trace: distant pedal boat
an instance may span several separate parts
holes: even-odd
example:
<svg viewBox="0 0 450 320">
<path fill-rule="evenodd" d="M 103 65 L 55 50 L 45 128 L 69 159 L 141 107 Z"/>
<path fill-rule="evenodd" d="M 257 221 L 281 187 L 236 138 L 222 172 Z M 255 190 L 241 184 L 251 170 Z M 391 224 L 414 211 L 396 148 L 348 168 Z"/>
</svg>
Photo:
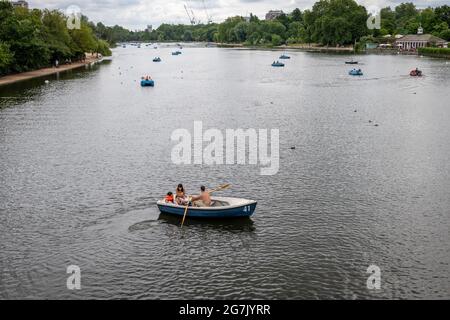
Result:
<svg viewBox="0 0 450 320">
<path fill-rule="evenodd" d="M 285 65 L 284 63 L 277 61 L 272 63 L 272 67 L 284 67 Z"/>
<path fill-rule="evenodd" d="M 349 71 L 349 75 L 356 76 L 362 76 L 363 74 L 362 70 L 360 69 L 356 70 L 358 69 L 354 69 Z"/>
<path fill-rule="evenodd" d="M 209 207 L 201 207 L 189 206 L 187 212 L 186 216 L 196 218 L 229 218 L 250 217 L 256 209 L 257 201 L 239 198 L 227 197 L 212 197 L 213 204 Z M 170 203 L 167 203 L 163 200 L 158 200 L 157 205 L 161 213 L 169 214 L 183 217 L 184 213 L 186 207 Z"/>
<path fill-rule="evenodd" d="M 149 86 L 154 87 L 154 81 L 152 80 L 147 80 L 143 79 L 142 81 L 141 79 L 141 86 L 144 87 Z"/>
<path fill-rule="evenodd" d="M 283 54 L 278 58 L 281 59 L 290 59 L 290 56 Z"/>
</svg>

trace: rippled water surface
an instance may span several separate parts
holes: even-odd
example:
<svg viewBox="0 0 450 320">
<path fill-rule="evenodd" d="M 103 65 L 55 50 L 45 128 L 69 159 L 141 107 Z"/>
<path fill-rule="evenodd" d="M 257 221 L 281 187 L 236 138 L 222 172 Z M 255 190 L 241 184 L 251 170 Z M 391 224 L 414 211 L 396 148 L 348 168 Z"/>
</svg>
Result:
<svg viewBox="0 0 450 320">
<path fill-rule="evenodd" d="M 450 298 L 450 63 L 443 60 L 406 56 L 359 56 L 364 77 L 349 77 L 344 62 L 349 56 L 291 52 L 285 68 L 273 68 L 269 65 L 281 53 L 265 51 L 185 47 L 181 56 L 171 56 L 172 48 L 162 46 L 155 51 L 152 47 L 116 49 L 112 60 L 88 68 L 49 77 L 50 83 L 45 85 L 44 78 L 0 88 L 0 298 L 267 298 L 272 299 L 323 298 Z M 280 128 L 280 170 L 275 176 L 260 176 L 260 167 L 252 165 L 178 166 L 171 163 L 171 132 L 179 127 L 193 130 L 194 120 L 202 120 L 204 128 Z M 181 181 L 192 194 L 202 184 L 212 187 L 227 182 L 233 186 L 220 194 L 259 200 L 256 212 L 250 220 L 204 222 L 191 220 L 180 230 L 179 219 L 160 215 L 155 202 Z M 371 291 L 366 288 L 367 267 L 373 263 L 381 268 L 381 291 Z M 66 287 L 68 265 L 80 265 L 82 290 L 69 292 Z M 140 88 L 138 79 L 149 72 L 157 82 L 155 88 Z M 417 66 L 426 74 L 421 78 L 408 77 L 408 72 Z M 151 62 L 153 56 L 161 56 L 162 63 Z"/>
</svg>

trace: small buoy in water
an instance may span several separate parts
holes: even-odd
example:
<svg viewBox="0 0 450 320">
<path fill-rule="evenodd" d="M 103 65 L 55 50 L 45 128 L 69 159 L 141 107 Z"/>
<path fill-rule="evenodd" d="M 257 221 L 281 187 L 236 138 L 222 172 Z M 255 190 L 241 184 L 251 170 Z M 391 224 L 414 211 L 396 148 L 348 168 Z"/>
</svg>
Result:
<svg viewBox="0 0 450 320">
<path fill-rule="evenodd" d="M 372 123 L 372 120 L 367 121 L 370 123 Z"/>
<path fill-rule="evenodd" d="M 412 93 L 415 94 L 416 94 L 416 92 Z"/>
<path fill-rule="evenodd" d="M 270 104 L 273 104 L 273 101 L 271 101 Z"/>
<path fill-rule="evenodd" d="M 295 146 L 291 146 L 290 148 L 291 150 L 295 150 L 296 147 Z"/>
<path fill-rule="evenodd" d="M 49 84 L 50 81 L 49 80 L 45 80 L 45 84 Z"/>
<path fill-rule="evenodd" d="M 380 125 L 376 124 L 373 126 L 377 126 L 376 127 Z"/>
<path fill-rule="evenodd" d="M 354 110 L 354 112 L 357 112 L 357 110 Z"/>
</svg>

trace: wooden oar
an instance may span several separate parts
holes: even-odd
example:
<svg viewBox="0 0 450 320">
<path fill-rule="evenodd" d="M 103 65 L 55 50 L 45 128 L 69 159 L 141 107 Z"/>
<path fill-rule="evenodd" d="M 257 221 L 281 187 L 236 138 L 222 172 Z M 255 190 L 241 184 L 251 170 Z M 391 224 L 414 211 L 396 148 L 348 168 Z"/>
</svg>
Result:
<svg viewBox="0 0 450 320">
<path fill-rule="evenodd" d="M 215 189 L 208 191 L 211 195 L 211 193 L 226 189 L 230 187 L 232 185 L 230 184 L 224 184 Z M 187 205 L 186 205 L 182 221 L 180 229 L 181 228 L 182 228 L 184 224 L 185 219 L 188 209 L 190 201 L 191 203 L 192 197 L 189 197 Z"/>
<path fill-rule="evenodd" d="M 190 202 L 192 198 L 190 197 L 189 196 L 188 201 L 186 205 L 182 221 L 182 223 L 180 228 L 182 228 L 184 223 L 187 212 L 189 205 Z"/>
<path fill-rule="evenodd" d="M 230 184 L 226 184 L 222 185 L 215 189 L 208 191 L 210 194 L 214 192 L 226 189 L 230 187 L 232 185 Z"/>
</svg>

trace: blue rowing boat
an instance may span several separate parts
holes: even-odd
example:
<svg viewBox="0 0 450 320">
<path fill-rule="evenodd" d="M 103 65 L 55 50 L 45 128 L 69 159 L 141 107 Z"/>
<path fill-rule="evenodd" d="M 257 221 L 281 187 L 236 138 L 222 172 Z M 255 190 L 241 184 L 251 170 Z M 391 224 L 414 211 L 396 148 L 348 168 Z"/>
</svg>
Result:
<svg viewBox="0 0 450 320">
<path fill-rule="evenodd" d="M 201 207 L 189 206 L 186 216 L 197 218 L 228 218 L 249 217 L 255 212 L 257 201 L 252 200 L 228 197 L 212 197 L 212 206 L 206 207 Z M 186 206 L 182 206 L 171 203 L 166 203 L 165 200 L 159 200 L 157 205 L 161 213 L 164 213 L 183 217 Z"/>
<path fill-rule="evenodd" d="M 154 85 L 154 81 L 152 80 L 147 80 L 143 79 L 142 81 L 141 79 L 141 85 L 142 87 L 149 86 L 153 87 Z"/>
</svg>

